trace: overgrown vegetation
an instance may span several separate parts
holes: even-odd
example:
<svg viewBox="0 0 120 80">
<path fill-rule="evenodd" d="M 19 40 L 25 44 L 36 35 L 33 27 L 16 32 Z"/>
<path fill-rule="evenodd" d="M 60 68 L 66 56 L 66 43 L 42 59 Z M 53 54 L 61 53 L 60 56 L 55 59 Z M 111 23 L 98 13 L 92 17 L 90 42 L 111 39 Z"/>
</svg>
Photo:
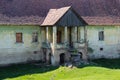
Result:
<svg viewBox="0 0 120 80">
<path fill-rule="evenodd" d="M 45 67 L 37 66 L 30 64 L 25 64 L 15 65 L 7 67 L 1 67 L 0 70 L 0 80 L 6 79 L 7 80 L 120 80 L 120 59 L 100 59 L 98 60 L 93 60 L 91 64 L 83 65 L 81 65 L 78 67 L 69 68 L 65 67 L 51 67 L 53 66 Z"/>
</svg>

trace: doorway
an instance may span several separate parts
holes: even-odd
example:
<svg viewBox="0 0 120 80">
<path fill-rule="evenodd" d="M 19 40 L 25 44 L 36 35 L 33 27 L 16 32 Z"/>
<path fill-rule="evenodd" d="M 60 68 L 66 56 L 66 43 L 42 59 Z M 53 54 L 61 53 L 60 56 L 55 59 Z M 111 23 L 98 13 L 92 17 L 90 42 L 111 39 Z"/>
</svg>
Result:
<svg viewBox="0 0 120 80">
<path fill-rule="evenodd" d="M 43 48 L 43 62 L 46 63 L 47 59 L 47 53 L 45 48 Z"/>
<path fill-rule="evenodd" d="M 60 55 L 60 64 L 64 64 L 65 62 L 65 54 L 63 53 L 61 54 Z"/>
<path fill-rule="evenodd" d="M 80 58 L 81 60 L 83 56 L 82 52 L 77 53 L 79 54 Z"/>
<path fill-rule="evenodd" d="M 52 56 L 50 52 L 49 54 L 49 64 L 51 64 L 51 56 Z"/>
</svg>

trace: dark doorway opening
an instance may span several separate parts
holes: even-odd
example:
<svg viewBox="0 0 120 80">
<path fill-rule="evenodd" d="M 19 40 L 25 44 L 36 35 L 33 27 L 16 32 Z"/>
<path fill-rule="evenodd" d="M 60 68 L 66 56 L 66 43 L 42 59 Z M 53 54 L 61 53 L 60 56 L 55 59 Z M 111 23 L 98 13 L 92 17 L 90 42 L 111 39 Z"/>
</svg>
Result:
<svg viewBox="0 0 120 80">
<path fill-rule="evenodd" d="M 49 64 L 51 64 L 51 56 L 52 56 L 50 52 L 49 54 Z"/>
<path fill-rule="evenodd" d="M 65 62 L 65 54 L 63 53 L 61 54 L 60 55 L 60 64 L 64 64 Z"/>
<path fill-rule="evenodd" d="M 47 59 L 47 55 L 46 50 L 47 49 L 43 48 L 43 62 L 45 62 L 46 64 Z"/>
<path fill-rule="evenodd" d="M 79 54 L 80 58 L 81 60 L 83 55 L 82 52 L 77 53 Z"/>
</svg>

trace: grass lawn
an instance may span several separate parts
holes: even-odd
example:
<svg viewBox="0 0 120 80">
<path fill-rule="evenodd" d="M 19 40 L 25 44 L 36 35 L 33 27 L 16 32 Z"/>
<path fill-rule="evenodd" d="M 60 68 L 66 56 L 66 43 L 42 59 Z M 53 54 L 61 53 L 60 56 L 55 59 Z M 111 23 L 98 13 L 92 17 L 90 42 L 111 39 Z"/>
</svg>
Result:
<svg viewBox="0 0 120 80">
<path fill-rule="evenodd" d="M 71 69 L 66 67 L 43 67 L 43 68 L 36 66 L 28 64 L 15 65 L 8 67 L 1 67 L 0 70 L 0 80 L 29 80 L 120 80 L 120 59 L 108 60 L 104 59 L 101 59 L 97 60 L 92 61 L 98 64 L 97 65 L 93 65 L 92 63 L 92 65 L 80 66 L 81 67 Z"/>
</svg>

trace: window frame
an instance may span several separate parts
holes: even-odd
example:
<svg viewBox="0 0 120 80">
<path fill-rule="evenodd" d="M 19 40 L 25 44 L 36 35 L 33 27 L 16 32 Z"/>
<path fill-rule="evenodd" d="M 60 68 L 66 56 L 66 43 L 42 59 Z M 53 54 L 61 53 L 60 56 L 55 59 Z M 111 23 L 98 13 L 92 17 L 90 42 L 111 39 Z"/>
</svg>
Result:
<svg viewBox="0 0 120 80">
<path fill-rule="evenodd" d="M 16 43 L 23 43 L 23 33 L 21 32 L 16 32 Z"/>
<path fill-rule="evenodd" d="M 38 32 L 33 32 L 32 35 L 32 41 L 33 43 L 37 43 L 39 41 L 38 36 Z"/>
<path fill-rule="evenodd" d="M 100 41 L 104 41 L 105 37 L 104 35 L 104 31 L 99 31 L 98 34 L 98 40 Z"/>
</svg>

